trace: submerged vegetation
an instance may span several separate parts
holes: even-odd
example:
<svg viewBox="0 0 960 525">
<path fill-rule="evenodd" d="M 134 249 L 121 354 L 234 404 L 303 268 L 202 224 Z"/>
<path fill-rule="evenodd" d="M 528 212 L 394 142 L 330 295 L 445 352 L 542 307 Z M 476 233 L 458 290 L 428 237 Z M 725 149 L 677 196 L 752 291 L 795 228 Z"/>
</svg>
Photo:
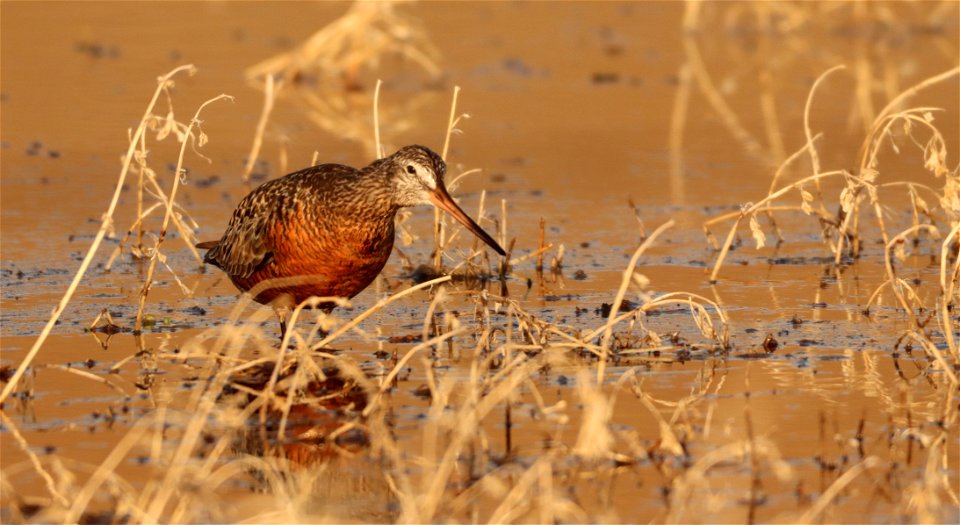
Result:
<svg viewBox="0 0 960 525">
<path fill-rule="evenodd" d="M 283 341 L 258 325 L 271 314 L 265 307 L 246 317 L 251 299 L 243 295 L 224 322 L 184 341 L 151 343 L 144 329 L 157 272 L 167 272 L 185 295 L 194 294 L 167 262 L 166 232 L 175 230 L 199 263 L 189 205 L 177 200 L 187 155 L 198 155 L 209 139 L 201 129 L 200 111 L 211 121 L 221 95 L 201 104 L 189 122 L 175 119 L 172 85 L 193 66 L 179 67 L 161 77 L 138 127 L 132 132 L 115 192 L 77 274 L 30 351 L 5 377 L 0 400 L 4 432 L 15 440 L 26 460 L 2 466 L 3 515 L 18 521 L 199 522 L 224 521 L 555 522 L 634 521 L 615 500 L 655 500 L 646 521 L 681 523 L 744 516 L 744 521 L 821 522 L 865 519 L 862 510 L 876 505 L 893 521 L 932 522 L 954 519 L 960 500 L 957 445 L 960 362 L 957 309 L 960 286 L 960 170 L 950 166 L 938 108 L 912 104 L 926 89 L 959 79 L 957 66 L 900 91 L 867 121 L 861 149 L 847 154 L 843 168 L 825 167 L 818 150 L 823 141 L 810 114 L 832 77 L 851 71 L 840 66 L 826 70 L 810 87 L 803 118 L 805 142 L 791 155 L 781 146 L 764 148 L 743 129 L 712 85 L 696 46 L 688 39 L 688 61 L 681 69 L 671 140 L 676 170 L 682 165 L 682 133 L 694 82 L 749 152 L 772 160 L 770 191 L 735 212 L 717 214 L 702 224 L 715 259 L 703 278 L 713 284 L 711 298 L 697 291 L 659 291 L 641 263 L 678 228 L 672 219 L 647 232 L 625 263 L 619 285 L 594 317 L 554 318 L 512 295 L 506 283 L 527 269 L 542 284 L 563 278 L 564 247 L 547 243 L 543 220 L 538 239 L 516 238 L 504 203 L 491 212 L 482 193 L 478 217 L 492 224 L 509 256 L 496 262 L 476 244 L 460 253 L 451 247 L 458 234 L 436 220 L 433 253 L 407 287 L 380 299 L 369 309 L 329 315 L 306 308 L 325 299 L 313 298 L 292 311 Z M 725 262 L 742 229 L 762 248 L 772 236 L 787 245 L 786 216 L 808 217 L 819 233 L 828 278 L 843 284 L 846 271 L 860 264 L 883 265 L 882 277 L 867 285 L 869 299 L 847 320 L 868 329 L 897 327 L 894 347 L 877 349 L 892 356 L 899 380 L 884 380 L 876 352 L 851 351 L 842 381 L 883 400 L 884 413 L 840 419 L 824 408 L 807 428 L 819 441 L 799 447 L 807 456 L 791 454 L 757 422 L 769 408 L 751 387 L 751 363 L 778 352 L 777 334 L 768 334 L 760 345 L 731 322 L 730 310 L 741 306 L 723 299 Z M 99 375 L 72 368 L 72 372 L 119 390 L 124 408 L 133 403 L 124 436 L 100 464 L 83 464 L 39 452 L 21 434 L 11 411 L 31 398 L 30 367 L 107 237 L 116 231 L 118 198 L 129 176 L 137 176 L 134 217 L 105 267 L 124 254 L 143 260 L 138 313 L 131 330 L 141 352 L 113 365 L 113 371 L 135 366 L 146 384 L 159 372 L 182 378 L 151 391 L 142 404 Z M 333 64 L 317 59 L 319 71 L 341 71 L 350 86 L 362 62 L 343 26 L 333 24 L 295 51 L 316 58 L 324 43 L 337 46 Z M 247 167 L 254 164 L 273 102 L 275 78 L 302 79 L 293 55 L 259 64 L 249 74 L 264 79 L 266 102 Z M 170 180 L 163 181 L 149 165 L 147 152 L 170 137 L 179 143 L 178 161 Z M 685 396 L 667 396 L 649 373 L 684 363 L 693 370 Z M 406 302 L 418 314 L 413 334 L 381 334 L 377 326 L 388 312 Z M 788 10 L 776 19 L 784 31 L 803 23 L 803 7 L 750 3 L 757 10 Z M 902 179 L 884 163 L 892 156 L 930 174 L 928 184 Z M 937 267 L 938 282 L 921 286 L 904 275 L 911 266 L 929 263 Z M 840 403 L 812 372 L 801 377 L 825 408 Z M 132 460 L 152 465 L 152 478 L 134 483 L 124 478 L 121 467 Z M 699 3 L 691 3 L 684 23 L 690 31 L 701 27 Z M 18 488 L 21 477 L 42 479 L 43 493 L 28 493 Z M 433 76 L 437 67 L 433 52 L 410 57 Z M 90 327 L 100 331 L 120 330 L 107 312 Z M 395 29 L 381 35 L 372 54 L 399 38 Z M 459 125 L 455 93 L 446 144 Z M 348 17 L 367 16 L 372 4 L 357 4 Z M 673 331 L 664 331 L 656 316 L 670 315 Z M 415 51 L 423 44 L 420 30 L 410 33 Z M 625 424 L 620 409 L 641 411 Z M 903 213 L 912 225 L 897 231 Z M 374 122 L 382 119 L 371 95 Z M 381 152 L 378 130 L 372 148 Z"/>
</svg>

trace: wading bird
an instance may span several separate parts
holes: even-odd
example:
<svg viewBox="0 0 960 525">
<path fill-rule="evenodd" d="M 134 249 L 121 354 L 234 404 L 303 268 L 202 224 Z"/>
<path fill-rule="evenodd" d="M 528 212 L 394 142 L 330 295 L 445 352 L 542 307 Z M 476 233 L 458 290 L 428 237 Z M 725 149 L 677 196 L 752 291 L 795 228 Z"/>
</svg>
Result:
<svg viewBox="0 0 960 525">
<path fill-rule="evenodd" d="M 254 301 L 272 306 L 279 316 L 282 337 L 286 330 L 287 316 L 292 307 L 311 297 L 353 297 L 367 287 L 385 266 L 393 247 L 395 215 L 400 208 L 430 203 L 450 214 L 502 256 L 506 253 L 492 238 L 457 205 L 444 186 L 446 164 L 440 156 L 424 146 L 412 144 L 361 169 L 335 164 L 324 164 L 310 167 L 262 184 L 241 200 L 220 240 L 198 243 L 197 248 L 208 249 L 203 261 L 221 268 L 241 291 L 248 292 L 256 287 Z M 322 303 L 318 307 L 330 311 L 334 303 Z"/>
</svg>

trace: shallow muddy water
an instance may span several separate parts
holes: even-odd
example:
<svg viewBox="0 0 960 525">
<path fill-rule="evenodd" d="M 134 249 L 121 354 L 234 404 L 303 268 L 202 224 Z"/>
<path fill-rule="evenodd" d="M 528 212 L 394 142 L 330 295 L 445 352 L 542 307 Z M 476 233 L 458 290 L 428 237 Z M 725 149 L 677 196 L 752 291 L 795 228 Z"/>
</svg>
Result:
<svg viewBox="0 0 960 525">
<path fill-rule="evenodd" d="M 842 169 L 858 175 L 873 120 L 904 90 L 957 67 L 960 44 L 957 3 L 419 3 L 397 6 L 410 46 L 429 41 L 436 76 L 390 49 L 378 67 L 299 77 L 281 88 L 265 128 L 253 185 L 318 161 L 363 166 L 374 157 L 373 94 L 378 77 L 380 133 L 387 153 L 412 142 L 442 150 L 454 86 L 460 86 L 457 113 L 467 113 L 450 144 L 448 181 L 472 169 L 451 192 L 485 228 L 513 249 L 511 273 L 480 285 L 454 284 L 401 297 L 330 343 L 324 364 L 341 370 L 290 409 L 287 440 L 268 438 L 281 425 L 273 413 L 246 408 L 254 392 L 218 384 L 220 367 L 278 355 L 277 324 L 269 308 L 244 303 L 222 271 L 201 267 L 177 229 L 170 227 L 146 304 L 143 334 L 132 334 L 149 261 L 133 257 L 124 234 L 137 217 L 138 174 L 129 173 L 108 234 L 76 292 L 1 412 L 2 521 L 97 519 L 138 521 L 749 522 L 957 522 L 959 493 L 957 298 L 942 301 L 941 255 L 948 281 L 958 248 L 942 241 L 960 221 L 960 205 L 948 198 L 960 150 L 960 83 L 956 72 L 919 90 L 894 109 L 924 108 L 908 130 L 901 119 L 878 151 L 876 185 L 883 217 L 882 231 L 864 191 L 857 224 L 860 253 L 835 263 L 829 217 L 836 218 L 848 176 L 822 179 L 823 218 L 802 212 L 803 195 L 794 189 L 774 203 L 782 244 L 765 214 L 758 214 L 767 246 L 758 249 L 745 217 L 713 285 L 709 276 L 738 212 L 767 197 L 777 168 L 806 143 L 804 108 L 815 81 L 833 66 L 846 65 L 823 79 L 810 104 L 809 121 L 821 173 Z M 3 3 L 0 98 L 0 356 L 4 385 L 28 355 L 94 239 L 111 199 L 128 142 L 160 77 L 180 65 L 194 64 L 196 75 L 179 74 L 170 93 L 175 118 L 187 124 L 199 104 L 224 92 L 235 99 L 206 106 L 200 119 L 209 143 L 187 152 L 176 200 L 199 240 L 218 239 L 238 201 L 252 188 L 240 179 L 263 108 L 264 92 L 243 76 L 246 68 L 296 47 L 351 8 L 340 3 Z M 432 210 L 413 207 L 383 276 L 332 317 L 342 324 L 418 281 L 412 269 L 433 263 Z M 599 365 L 604 326 L 634 252 L 660 225 L 673 221 L 640 256 L 622 307 L 624 313 L 672 292 L 694 293 L 718 333 L 702 332 L 688 303 L 667 303 L 616 324 Z M 887 285 L 884 242 L 917 223 L 932 225 L 891 264 L 911 290 L 909 315 Z M 165 193 L 171 190 L 180 145 L 150 132 L 148 161 Z M 925 169 L 924 147 L 932 136 L 920 121 L 932 122 L 942 137 L 948 174 Z M 444 267 L 462 269 L 474 240 L 461 230 L 445 253 Z M 775 190 L 815 173 L 805 151 L 783 169 Z M 145 219 L 145 246 L 155 246 L 165 208 Z M 87 331 L 105 309 L 120 332 Z M 464 331 L 424 351 L 421 340 L 459 328 Z M 307 338 L 317 316 L 307 312 L 297 334 Z M 544 219 L 543 273 L 535 268 Z M 164 95 L 153 113 L 168 114 Z"/>
</svg>

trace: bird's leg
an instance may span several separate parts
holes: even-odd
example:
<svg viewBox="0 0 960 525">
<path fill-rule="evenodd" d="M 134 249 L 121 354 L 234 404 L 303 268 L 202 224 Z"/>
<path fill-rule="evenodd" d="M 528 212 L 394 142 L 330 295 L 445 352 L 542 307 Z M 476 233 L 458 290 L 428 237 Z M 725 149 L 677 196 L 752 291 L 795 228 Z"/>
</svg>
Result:
<svg viewBox="0 0 960 525">
<path fill-rule="evenodd" d="M 279 307 L 275 307 L 275 311 L 278 317 L 280 325 L 280 336 L 282 342 L 284 338 L 287 330 L 286 320 L 289 314 L 289 308 L 283 306 Z"/>
<path fill-rule="evenodd" d="M 319 338 L 324 339 L 329 335 L 329 331 L 325 330 L 321 328 L 318 328 Z M 329 306 L 321 308 L 321 310 L 325 316 L 329 316 L 334 308 Z"/>
</svg>

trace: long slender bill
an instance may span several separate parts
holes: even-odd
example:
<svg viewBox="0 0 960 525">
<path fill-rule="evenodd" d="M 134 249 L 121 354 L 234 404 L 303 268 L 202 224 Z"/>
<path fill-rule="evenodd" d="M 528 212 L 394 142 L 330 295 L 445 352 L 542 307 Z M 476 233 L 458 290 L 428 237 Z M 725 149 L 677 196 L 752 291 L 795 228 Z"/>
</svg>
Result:
<svg viewBox="0 0 960 525">
<path fill-rule="evenodd" d="M 430 199 L 433 204 L 451 215 L 474 234 L 486 243 L 501 256 L 505 256 L 506 253 L 499 244 L 474 221 L 456 204 L 443 185 L 438 185 L 437 188 L 430 193 Z"/>
</svg>

